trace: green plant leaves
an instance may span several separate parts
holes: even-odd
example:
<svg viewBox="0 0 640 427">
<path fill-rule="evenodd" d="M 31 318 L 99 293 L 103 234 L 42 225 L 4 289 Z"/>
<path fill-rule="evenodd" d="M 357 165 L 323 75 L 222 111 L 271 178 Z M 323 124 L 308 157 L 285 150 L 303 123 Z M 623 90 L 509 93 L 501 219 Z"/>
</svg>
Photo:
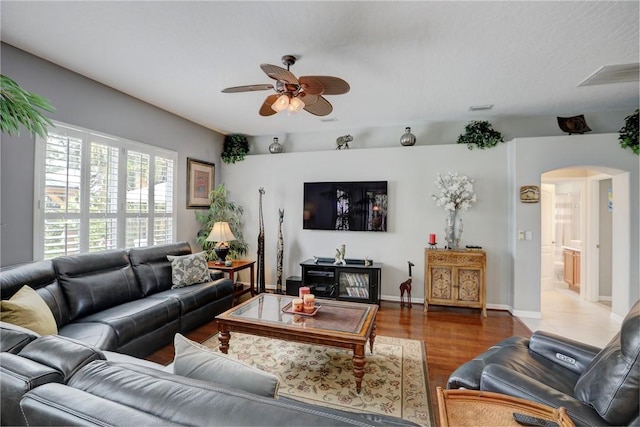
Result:
<svg viewBox="0 0 640 427">
<path fill-rule="evenodd" d="M 200 244 L 207 253 L 207 260 L 217 259 L 213 249 L 215 243 L 206 240 L 210 233 L 215 222 L 227 221 L 236 240 L 229 242 L 230 246 L 229 257 L 232 259 L 238 259 L 248 251 L 248 245 L 244 240 L 242 232 L 242 224 L 241 217 L 243 213 L 243 208 L 232 201 L 227 200 L 227 191 L 224 185 L 220 184 L 209 194 L 210 206 L 207 211 L 195 211 L 197 221 L 202 225 L 196 237 L 196 243 Z"/>
<path fill-rule="evenodd" d="M 636 109 L 634 113 L 630 115 L 625 118 L 625 125 L 620 129 L 619 134 L 619 138 L 620 144 L 622 148 L 630 148 L 636 155 L 640 155 L 639 138 L 639 113 L 640 109 Z"/>
<path fill-rule="evenodd" d="M 10 135 L 20 135 L 20 124 L 33 135 L 37 134 L 44 138 L 47 136 L 47 126 L 53 126 L 51 121 L 40 110 L 51 112 L 55 111 L 47 99 L 37 94 L 28 92 L 20 87 L 15 81 L 5 75 L 0 75 L 0 131 Z"/>
<path fill-rule="evenodd" d="M 465 127 L 465 133 L 459 136 L 457 143 L 466 143 L 469 150 L 473 149 L 475 144 L 476 148 L 483 149 L 493 147 L 499 142 L 505 142 L 500 132 L 493 129 L 491 124 L 487 121 L 470 121 Z"/>
<path fill-rule="evenodd" d="M 233 163 L 244 160 L 249 151 L 248 141 L 246 136 L 239 134 L 230 134 L 225 136 L 223 150 L 221 157 L 222 161 L 226 163 Z"/>
</svg>

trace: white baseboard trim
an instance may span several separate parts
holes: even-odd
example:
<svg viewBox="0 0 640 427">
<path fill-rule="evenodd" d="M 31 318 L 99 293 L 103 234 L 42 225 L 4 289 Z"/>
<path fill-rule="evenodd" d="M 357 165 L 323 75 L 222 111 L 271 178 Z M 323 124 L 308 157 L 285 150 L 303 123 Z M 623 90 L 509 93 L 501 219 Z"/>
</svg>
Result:
<svg viewBox="0 0 640 427">
<path fill-rule="evenodd" d="M 599 296 L 598 299 L 600 301 L 606 301 L 610 302 L 612 301 L 612 297 L 610 296 Z"/>
<path fill-rule="evenodd" d="M 514 310 L 510 313 L 515 316 L 520 317 L 536 319 L 542 319 L 542 317 L 541 312 L 537 311 Z"/>
<path fill-rule="evenodd" d="M 620 324 L 623 322 L 624 318 L 624 316 L 621 316 L 616 314 L 612 312 L 610 312 L 609 318 L 614 321 Z"/>
</svg>

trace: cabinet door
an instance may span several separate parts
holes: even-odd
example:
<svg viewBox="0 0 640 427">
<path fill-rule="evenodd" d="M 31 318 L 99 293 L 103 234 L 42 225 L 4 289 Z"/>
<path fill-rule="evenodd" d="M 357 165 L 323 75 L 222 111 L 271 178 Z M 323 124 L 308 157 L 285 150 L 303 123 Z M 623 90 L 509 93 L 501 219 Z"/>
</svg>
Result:
<svg viewBox="0 0 640 427">
<path fill-rule="evenodd" d="M 466 268 L 462 267 L 458 269 L 457 280 L 457 286 L 458 292 L 457 299 L 462 302 L 475 303 L 480 303 L 481 299 L 480 297 L 482 286 L 482 270 L 475 268 Z"/>
<path fill-rule="evenodd" d="M 430 284 L 429 289 L 428 302 L 433 304 L 444 303 L 448 303 L 454 300 L 454 285 L 453 268 L 449 266 L 433 266 L 429 268 L 429 278 Z"/>
<path fill-rule="evenodd" d="M 369 301 L 370 297 L 371 282 L 372 276 L 370 270 L 360 271 L 351 271 L 340 269 L 338 269 L 338 276 L 339 292 L 338 297 L 341 299 L 361 300 L 365 299 Z"/>
<path fill-rule="evenodd" d="M 579 287 L 581 279 L 580 275 L 581 257 L 581 253 L 579 252 L 575 252 L 574 257 L 574 262 L 573 267 L 574 273 L 574 284 Z"/>
<path fill-rule="evenodd" d="M 567 250 L 563 250 L 564 267 L 564 271 L 563 278 L 566 283 L 571 286 L 574 284 L 574 268 L 573 251 Z"/>
</svg>

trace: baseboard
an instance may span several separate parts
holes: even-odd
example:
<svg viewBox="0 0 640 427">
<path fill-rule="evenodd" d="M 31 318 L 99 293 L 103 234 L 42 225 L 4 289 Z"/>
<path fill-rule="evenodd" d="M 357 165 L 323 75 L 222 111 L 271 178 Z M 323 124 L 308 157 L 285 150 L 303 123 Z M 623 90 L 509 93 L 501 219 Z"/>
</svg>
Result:
<svg viewBox="0 0 640 427">
<path fill-rule="evenodd" d="M 624 316 L 621 316 L 611 312 L 609 316 L 610 319 L 616 322 L 621 324 L 623 322 L 624 318 Z"/>
<path fill-rule="evenodd" d="M 600 301 L 605 301 L 612 302 L 612 297 L 610 296 L 599 296 L 598 299 Z"/>
<path fill-rule="evenodd" d="M 514 310 L 510 312 L 513 314 L 511 315 L 522 318 L 543 319 L 542 318 L 541 312 L 537 311 Z"/>
</svg>

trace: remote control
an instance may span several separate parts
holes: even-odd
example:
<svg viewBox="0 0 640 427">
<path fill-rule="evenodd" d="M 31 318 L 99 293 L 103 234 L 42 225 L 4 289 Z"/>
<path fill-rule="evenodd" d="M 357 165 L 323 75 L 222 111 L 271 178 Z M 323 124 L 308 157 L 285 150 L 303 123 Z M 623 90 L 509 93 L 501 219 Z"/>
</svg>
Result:
<svg viewBox="0 0 640 427">
<path fill-rule="evenodd" d="M 552 421 L 539 418 L 524 414 L 520 413 L 513 413 L 513 416 L 516 422 L 522 425 L 527 426 L 555 427 L 558 427 L 558 424 Z"/>
</svg>

